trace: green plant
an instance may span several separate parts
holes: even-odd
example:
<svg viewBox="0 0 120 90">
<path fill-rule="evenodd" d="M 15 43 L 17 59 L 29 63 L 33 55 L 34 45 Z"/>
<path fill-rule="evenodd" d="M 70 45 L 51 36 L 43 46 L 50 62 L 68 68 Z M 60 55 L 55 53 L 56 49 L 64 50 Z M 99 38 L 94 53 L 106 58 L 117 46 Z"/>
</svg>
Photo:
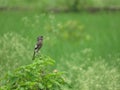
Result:
<svg viewBox="0 0 120 90">
<path fill-rule="evenodd" d="M 2 35 L 1 35 L 0 39 L 1 37 L 0 42 L 0 73 L 2 73 L 2 75 L 0 75 L 0 79 L 1 78 L 5 75 L 5 72 L 11 71 L 15 69 L 15 68 L 21 66 L 19 65 L 25 65 L 30 63 L 31 62 L 31 58 L 30 55 L 32 55 L 32 51 L 33 51 L 30 46 L 31 45 L 31 41 L 27 38 L 23 37 L 22 35 L 15 32 L 10 32 L 12 31 L 8 32 L 7 32 Z M 25 57 L 22 56 L 24 55 Z M 24 61 L 24 64 L 23 63 Z"/>
<path fill-rule="evenodd" d="M 74 41 L 85 40 L 83 39 L 87 40 L 85 39 L 89 40 L 90 39 L 90 35 L 88 35 L 84 29 L 84 25 L 83 25 L 79 22 L 75 20 L 68 20 L 64 22 L 55 22 L 54 16 L 51 15 L 50 20 L 50 22 L 47 22 L 46 26 L 45 24 L 45 30 L 54 36 L 60 39 L 65 40 Z"/>
<path fill-rule="evenodd" d="M 15 72 L 9 73 L 8 73 L 3 81 L 4 83 L 1 88 L 1 90 L 60 90 L 62 85 L 66 84 L 65 83 L 65 81 L 63 77 L 62 76 L 63 72 L 59 72 L 56 70 L 55 70 L 51 72 L 50 65 L 52 65 L 56 62 L 50 58 L 50 57 L 42 55 L 40 56 L 41 55 L 37 56 L 35 60 L 34 60 L 32 64 L 24 66 L 22 66 L 14 71 Z"/>
</svg>

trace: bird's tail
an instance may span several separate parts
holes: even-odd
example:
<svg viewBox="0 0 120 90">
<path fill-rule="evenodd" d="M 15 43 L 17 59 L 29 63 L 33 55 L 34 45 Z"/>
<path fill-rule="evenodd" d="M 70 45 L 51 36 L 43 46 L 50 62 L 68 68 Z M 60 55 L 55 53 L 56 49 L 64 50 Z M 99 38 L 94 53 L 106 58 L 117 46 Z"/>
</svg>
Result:
<svg viewBox="0 0 120 90">
<path fill-rule="evenodd" d="M 35 58 L 35 51 L 34 51 L 32 60 L 36 59 Z"/>
</svg>

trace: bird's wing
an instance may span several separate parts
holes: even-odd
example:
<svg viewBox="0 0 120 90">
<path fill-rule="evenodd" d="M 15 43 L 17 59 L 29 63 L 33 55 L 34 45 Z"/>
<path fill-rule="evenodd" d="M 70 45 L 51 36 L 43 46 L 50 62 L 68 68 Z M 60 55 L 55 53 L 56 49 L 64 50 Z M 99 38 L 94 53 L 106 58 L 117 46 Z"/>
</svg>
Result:
<svg viewBox="0 0 120 90">
<path fill-rule="evenodd" d="M 37 46 L 36 44 L 34 49 L 37 49 L 38 48 L 38 44 Z"/>
</svg>

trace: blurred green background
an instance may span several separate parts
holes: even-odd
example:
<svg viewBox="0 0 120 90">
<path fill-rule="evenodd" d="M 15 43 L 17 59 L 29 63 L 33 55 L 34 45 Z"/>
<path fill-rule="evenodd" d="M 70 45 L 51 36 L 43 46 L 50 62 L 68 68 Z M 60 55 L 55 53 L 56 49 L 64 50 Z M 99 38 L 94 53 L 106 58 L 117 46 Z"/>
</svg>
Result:
<svg viewBox="0 0 120 90">
<path fill-rule="evenodd" d="M 120 70 L 119 72 L 120 66 L 120 38 L 120 0 L 0 0 L 0 74 L 0 78 L 3 78 L 6 73 L 15 70 L 17 67 L 32 63 L 32 57 L 34 49 L 34 45 L 36 44 L 36 38 L 40 35 L 44 35 L 44 44 L 41 50 L 41 53 L 49 56 L 56 61 L 56 66 L 53 67 L 57 69 L 68 72 L 65 75 L 66 80 L 69 84 L 69 86 L 64 86 L 62 90 L 119 90 L 120 88 Z"/>
</svg>

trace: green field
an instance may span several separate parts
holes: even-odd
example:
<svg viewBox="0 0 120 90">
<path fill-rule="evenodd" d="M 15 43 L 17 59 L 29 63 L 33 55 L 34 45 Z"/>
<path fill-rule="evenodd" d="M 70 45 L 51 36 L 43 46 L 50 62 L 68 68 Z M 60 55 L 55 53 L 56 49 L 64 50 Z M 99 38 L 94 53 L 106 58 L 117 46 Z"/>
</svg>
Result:
<svg viewBox="0 0 120 90">
<path fill-rule="evenodd" d="M 36 42 L 36 37 L 40 35 L 44 35 L 44 44 L 41 50 L 41 53 L 49 56 L 55 60 L 57 65 L 53 68 L 57 68 L 59 70 L 66 71 L 65 77 L 67 81 L 70 85 L 69 87 L 63 87 L 63 90 L 119 90 L 120 88 L 120 70 L 119 72 L 120 66 L 120 41 L 119 37 L 120 33 L 120 17 L 119 19 L 120 13 L 118 12 L 113 13 L 109 13 L 101 12 L 92 14 L 92 13 L 70 13 L 48 14 L 42 14 L 38 12 L 14 12 L 6 11 L 4 12 L 0 12 L 0 73 L 3 73 L 0 75 L 1 79 L 7 72 L 11 71 L 20 66 L 32 63 L 32 56 L 34 48 L 34 46 Z M 81 32 L 80 30 L 80 34 L 85 34 L 85 37 L 81 38 L 77 40 L 74 36 L 71 35 L 71 36 L 73 40 L 69 39 L 61 38 L 54 33 L 58 31 L 57 25 L 60 23 L 63 25 L 70 21 L 73 21 L 79 23 L 83 28 Z M 46 30 L 45 28 L 52 28 L 53 32 L 48 31 L 49 29 Z M 65 34 L 61 32 L 61 33 L 57 34 L 60 35 Z M 70 27 L 66 27 L 68 28 L 63 30 L 65 31 Z M 76 30 L 71 31 L 76 33 Z M 71 28 L 72 24 L 70 24 Z"/>
</svg>

